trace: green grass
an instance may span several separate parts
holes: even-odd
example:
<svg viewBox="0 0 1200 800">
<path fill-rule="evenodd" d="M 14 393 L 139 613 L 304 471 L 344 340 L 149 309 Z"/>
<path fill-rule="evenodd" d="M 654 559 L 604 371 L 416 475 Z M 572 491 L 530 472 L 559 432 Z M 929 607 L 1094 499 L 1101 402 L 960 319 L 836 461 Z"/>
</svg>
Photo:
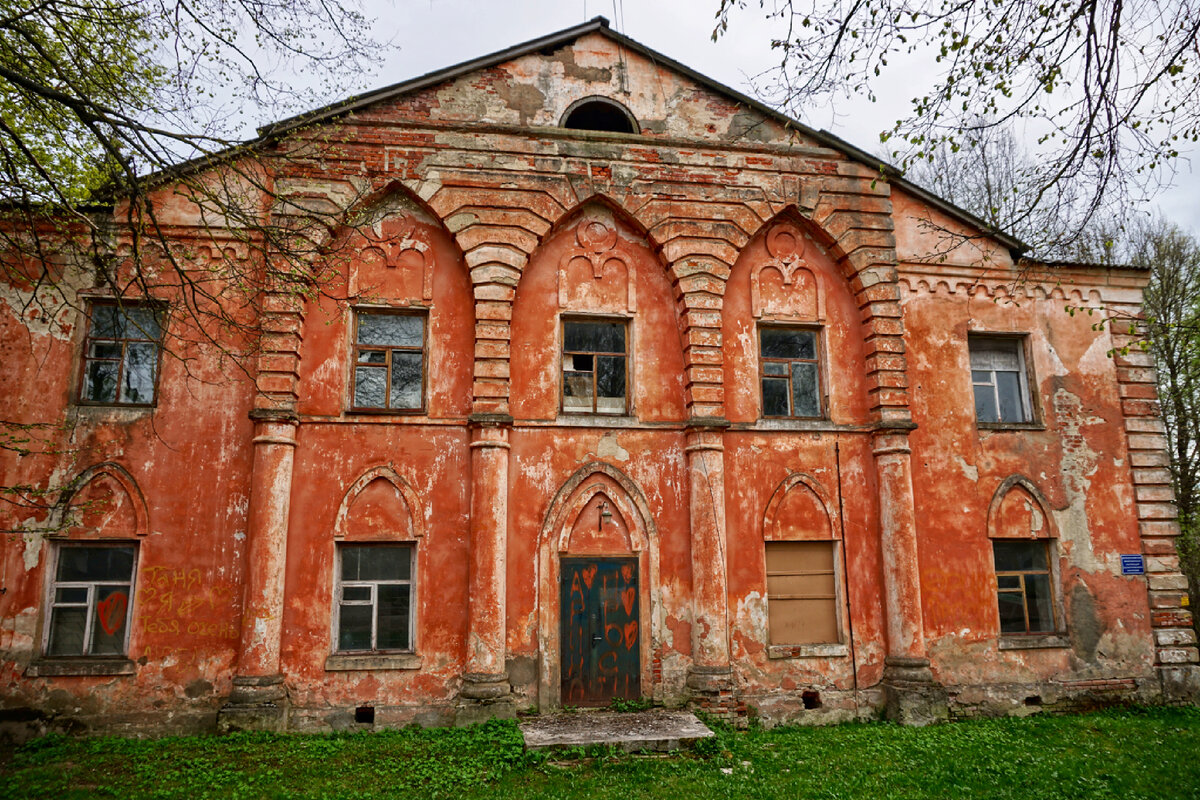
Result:
<svg viewBox="0 0 1200 800">
<path fill-rule="evenodd" d="M 406 730 L 338 735 L 242 735 L 135 740 L 108 737 L 79 739 L 51 735 L 21 747 L 0 775 L 0 798 L 188 798 L 481 798 L 686 798 L 690 800 L 713 798 L 1012 798 L 1022 800 L 1061 798 L 1200 798 L 1200 708 L 1155 708 L 1100 712 L 1081 716 L 986 720 L 910 730 L 884 724 L 856 724 L 822 728 L 788 728 L 740 733 L 724 728 L 695 751 L 656 757 L 630 756 L 598 751 L 579 761 L 524 753 L 515 724 L 496 722 L 463 730 Z"/>
</svg>

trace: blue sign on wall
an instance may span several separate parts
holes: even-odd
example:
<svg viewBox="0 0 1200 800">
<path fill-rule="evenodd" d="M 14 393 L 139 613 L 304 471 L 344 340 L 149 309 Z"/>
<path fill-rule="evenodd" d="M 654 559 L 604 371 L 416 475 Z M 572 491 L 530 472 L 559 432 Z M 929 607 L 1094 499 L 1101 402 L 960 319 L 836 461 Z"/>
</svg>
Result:
<svg viewBox="0 0 1200 800">
<path fill-rule="evenodd" d="M 1120 557 L 1121 561 L 1122 575 L 1141 575 L 1145 573 L 1144 557 L 1139 554 L 1122 554 Z"/>
</svg>

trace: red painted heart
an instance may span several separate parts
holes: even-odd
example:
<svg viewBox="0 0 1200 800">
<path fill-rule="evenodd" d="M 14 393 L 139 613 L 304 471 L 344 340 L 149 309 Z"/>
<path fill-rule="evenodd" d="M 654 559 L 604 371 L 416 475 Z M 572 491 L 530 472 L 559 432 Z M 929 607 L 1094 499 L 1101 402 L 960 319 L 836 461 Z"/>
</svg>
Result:
<svg viewBox="0 0 1200 800">
<path fill-rule="evenodd" d="M 582 569 L 582 577 L 588 589 L 591 589 L 598 569 L 598 565 L 592 565 Z"/>
<path fill-rule="evenodd" d="M 636 596 L 635 588 L 626 588 L 622 593 L 622 601 L 626 614 L 628 615 L 632 614 L 633 607 Z"/>
<path fill-rule="evenodd" d="M 624 626 L 624 637 L 625 645 L 627 650 L 633 650 L 637 642 L 638 634 L 638 621 L 632 621 Z"/>
<path fill-rule="evenodd" d="M 124 625 L 128 601 L 127 595 L 122 592 L 115 592 L 99 602 L 97 606 L 97 612 L 100 623 L 106 634 L 113 635 Z"/>
</svg>

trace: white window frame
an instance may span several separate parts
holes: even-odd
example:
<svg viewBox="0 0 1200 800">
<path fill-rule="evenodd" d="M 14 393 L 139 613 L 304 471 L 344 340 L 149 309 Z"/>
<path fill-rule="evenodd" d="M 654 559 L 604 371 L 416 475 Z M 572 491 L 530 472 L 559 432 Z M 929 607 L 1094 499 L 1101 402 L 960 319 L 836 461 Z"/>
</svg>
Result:
<svg viewBox="0 0 1200 800">
<path fill-rule="evenodd" d="M 970 334 L 968 338 L 968 364 L 972 388 L 972 409 L 975 409 L 975 386 L 985 386 L 991 389 L 996 421 L 976 420 L 979 425 L 1022 425 L 1034 422 L 1034 413 L 1026 358 L 1024 337 L 983 334 Z M 992 344 L 1003 343 L 1014 348 L 1017 359 L 1017 366 L 1015 370 L 1003 370 L 992 367 L 977 368 L 974 363 L 975 352 L 972 345 Z M 1022 413 L 1022 420 L 1005 420 L 1001 418 L 999 385 L 996 376 L 997 372 L 1016 372 Z M 987 372 L 989 376 L 988 381 L 976 381 L 975 372 Z"/>
<path fill-rule="evenodd" d="M 332 625 L 331 652 L 337 655 L 361 655 L 379 653 L 416 653 L 417 547 L 415 542 L 394 542 L 344 542 L 336 544 L 335 561 L 334 606 Z M 407 550 L 410 558 L 409 579 L 343 581 L 342 557 L 345 549 L 358 547 L 373 549 L 395 548 Z M 379 585 L 407 585 L 409 590 L 408 641 L 406 648 L 378 649 L 378 589 Z M 341 649 L 340 644 L 340 632 L 341 610 L 343 606 L 369 606 L 375 610 L 371 617 L 371 649 Z M 370 599 L 345 601 L 344 590 L 348 587 L 369 587 Z"/>
<path fill-rule="evenodd" d="M 44 658 L 63 659 L 93 658 L 128 658 L 130 636 L 133 618 L 134 594 L 139 564 L 139 549 L 137 543 L 125 540 L 111 541 L 88 540 L 76 542 L 54 542 L 46 583 L 46 612 L 42 630 L 41 651 Z M 121 581 L 57 581 L 60 558 L 64 549 L 99 548 L 128 547 L 133 549 L 133 562 L 128 583 Z M 112 586 L 117 585 L 127 586 L 127 605 L 125 613 L 124 634 L 119 653 L 94 654 L 90 652 L 93 628 L 96 616 L 97 590 L 98 585 Z M 82 653 L 52 654 L 50 650 L 50 637 L 56 608 L 86 608 Z M 59 588 L 86 588 L 87 600 L 83 603 L 55 602 L 56 595 Z"/>
</svg>

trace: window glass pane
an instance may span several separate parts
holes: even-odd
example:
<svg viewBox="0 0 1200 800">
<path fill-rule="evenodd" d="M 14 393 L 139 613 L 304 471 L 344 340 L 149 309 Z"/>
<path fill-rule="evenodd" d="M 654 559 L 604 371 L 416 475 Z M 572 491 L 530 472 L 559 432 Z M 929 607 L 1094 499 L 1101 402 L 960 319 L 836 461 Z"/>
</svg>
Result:
<svg viewBox="0 0 1200 800">
<path fill-rule="evenodd" d="M 1020 341 L 1016 339 L 981 339 L 972 337 L 969 342 L 971 369 L 976 370 L 1003 370 L 1016 371 L 1020 369 L 1020 359 L 1019 354 Z"/>
<path fill-rule="evenodd" d="M 1029 632 L 1046 632 L 1053 631 L 1054 625 L 1049 576 L 1044 574 L 1025 575 L 1026 597 L 1029 619 Z"/>
<path fill-rule="evenodd" d="M 564 352 L 625 352 L 625 324 L 621 322 L 600 322 L 566 321 L 564 325 Z"/>
<path fill-rule="evenodd" d="M 92 308 L 91 325 L 91 335 L 97 338 L 116 338 L 120 335 L 119 330 L 117 308 L 111 305 L 97 305 Z"/>
<path fill-rule="evenodd" d="M 392 355 L 392 366 L 390 403 L 392 408 L 417 409 L 422 408 L 422 367 L 423 355 L 419 353 L 398 352 L 394 351 Z"/>
<path fill-rule="evenodd" d="M 378 587 L 377 648 L 382 650 L 393 649 L 410 649 L 409 624 L 410 586 L 403 584 L 383 584 Z"/>
<path fill-rule="evenodd" d="M 342 651 L 355 650 L 371 650 L 371 625 L 373 610 L 371 605 L 341 605 L 339 608 L 338 649 Z"/>
<path fill-rule="evenodd" d="M 764 416 L 788 416 L 789 412 L 788 381 L 784 379 L 764 378 L 762 379 L 763 411 Z"/>
<path fill-rule="evenodd" d="M 626 386 L 625 363 L 625 356 L 598 356 L 596 360 L 597 378 L 597 396 L 604 398 L 624 398 Z"/>
<path fill-rule="evenodd" d="M 977 421 L 982 422 L 998 422 L 995 399 L 995 392 L 993 386 L 974 384 L 974 393 L 975 410 Z"/>
<path fill-rule="evenodd" d="M 408 580 L 410 576 L 411 560 L 411 548 L 407 546 L 346 546 L 341 549 L 343 562 L 343 580 L 348 581 Z"/>
<path fill-rule="evenodd" d="M 368 345 L 383 345 L 421 348 L 423 343 L 424 318 L 419 316 L 384 313 L 372 313 L 360 312 L 358 316 L 358 343 Z"/>
<path fill-rule="evenodd" d="M 362 408 L 386 408 L 385 382 L 387 374 L 386 369 L 373 367 L 357 367 L 355 371 L 354 406 Z"/>
<path fill-rule="evenodd" d="M 387 357 L 387 351 L 379 350 L 361 350 L 358 354 L 358 364 L 371 364 L 386 365 Z"/>
<path fill-rule="evenodd" d="M 816 417 L 820 415 L 820 403 L 817 370 L 817 365 L 813 363 L 798 362 L 792 364 L 793 415 L 798 416 Z"/>
<path fill-rule="evenodd" d="M 343 586 L 342 593 L 342 597 L 343 601 L 351 601 L 355 602 L 370 601 L 371 597 L 371 586 L 366 586 L 358 585 L 356 586 Z"/>
<path fill-rule="evenodd" d="M 150 340 L 156 342 L 160 340 L 161 334 L 158 311 L 144 306 L 126 306 L 119 311 L 121 317 L 120 322 L 121 334 L 124 338 Z"/>
<path fill-rule="evenodd" d="M 1023 541 L 993 541 L 996 572 L 1006 572 L 1026 570 L 1047 570 L 1048 566 L 1046 554 L 1046 544 L 1042 541 L 1027 542 Z"/>
<path fill-rule="evenodd" d="M 592 372 L 564 372 L 564 395 L 563 406 L 565 410 L 593 410 L 592 396 Z"/>
<path fill-rule="evenodd" d="M 125 365 L 120 395 L 120 402 L 137 403 L 151 403 L 154 398 L 155 372 L 157 368 L 158 352 L 158 344 L 146 343 L 130 343 L 125 349 Z"/>
<path fill-rule="evenodd" d="M 96 590 L 96 602 L 92 622 L 92 637 L 90 651 L 91 655 L 118 655 L 124 652 L 125 628 L 129 613 L 129 598 L 127 586 L 99 586 Z"/>
<path fill-rule="evenodd" d="M 1026 418 L 1021 400 L 1019 373 L 1015 372 L 1000 371 L 995 373 L 1000 407 L 999 415 L 1002 422 L 1025 422 Z"/>
<path fill-rule="evenodd" d="M 814 331 L 779 328 L 762 328 L 760 331 L 761 355 L 766 358 L 789 358 L 816 359 L 816 335 Z"/>
<path fill-rule="evenodd" d="M 1023 595 L 1019 592 L 1000 592 L 998 596 L 999 600 L 1000 623 L 1001 633 L 1026 633 L 1024 613 Z"/>
<path fill-rule="evenodd" d="M 1001 575 L 997 577 L 998 583 L 998 589 L 1021 589 L 1021 580 L 1020 576 L 1014 575 Z"/>
<path fill-rule="evenodd" d="M 117 379 L 119 364 L 113 361 L 88 361 L 85 372 L 83 394 L 85 400 L 100 402 L 112 402 L 116 400 L 117 390 Z"/>
<path fill-rule="evenodd" d="M 990 385 L 992 382 L 992 372 L 988 371 L 972 371 L 972 381 L 977 384 L 983 384 Z"/>
<path fill-rule="evenodd" d="M 94 341 L 91 345 L 89 354 L 89 358 L 110 359 L 120 359 L 122 354 L 122 346 L 117 342 Z"/>
<path fill-rule="evenodd" d="M 764 361 L 762 364 L 762 370 L 765 375 L 769 375 L 788 376 L 788 363 L 775 361 Z"/>
<path fill-rule="evenodd" d="M 67 608 L 53 608 L 51 618 L 49 640 L 46 652 L 51 656 L 82 655 L 84 640 L 87 609 L 71 607 Z"/>
<path fill-rule="evenodd" d="M 134 554 L 134 546 L 78 547 L 69 546 L 59 548 L 57 580 L 64 582 L 105 581 L 121 581 L 127 583 L 131 580 Z"/>
<path fill-rule="evenodd" d="M 55 591 L 55 603 L 86 603 L 88 591 L 86 587 L 61 587 Z"/>
</svg>

